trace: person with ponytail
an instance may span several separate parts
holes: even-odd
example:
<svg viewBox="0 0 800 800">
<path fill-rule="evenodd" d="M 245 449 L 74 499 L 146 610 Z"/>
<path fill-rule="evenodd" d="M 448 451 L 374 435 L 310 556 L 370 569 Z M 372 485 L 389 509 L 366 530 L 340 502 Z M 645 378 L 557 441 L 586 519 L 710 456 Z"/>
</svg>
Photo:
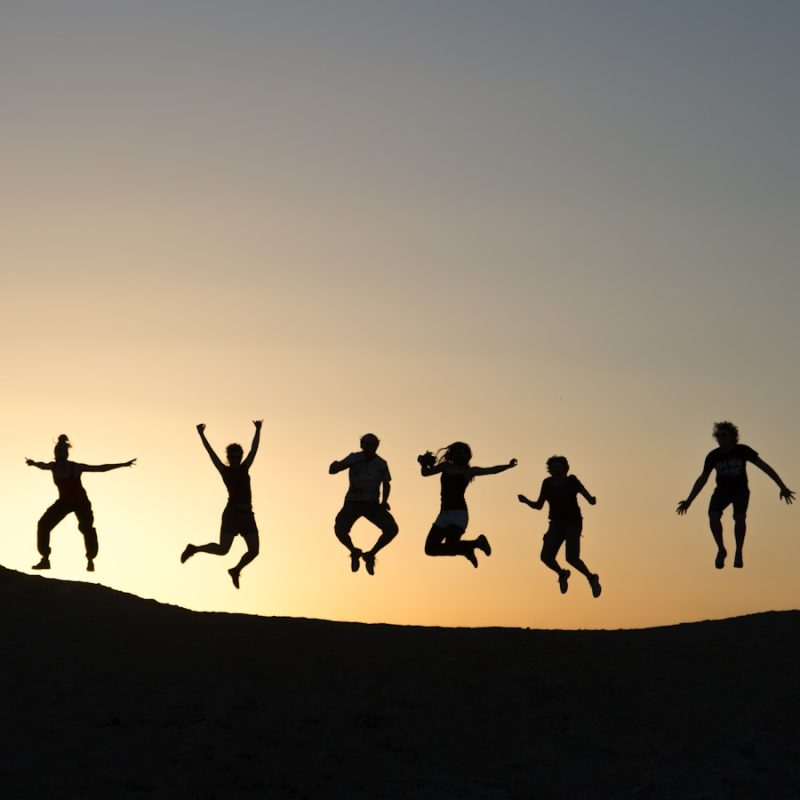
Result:
<svg viewBox="0 0 800 800">
<path fill-rule="evenodd" d="M 425 544 L 425 553 L 430 556 L 463 556 L 477 569 L 478 562 L 475 550 L 480 550 L 487 556 L 491 555 L 491 546 L 486 536 L 482 534 L 472 540 L 463 540 L 468 523 L 468 513 L 465 497 L 466 488 L 476 476 L 496 474 L 517 466 L 517 459 L 511 459 L 508 463 L 491 467 L 476 467 L 470 465 L 472 455 L 471 448 L 465 442 L 455 442 L 439 451 L 437 455 L 427 452 L 417 458 L 423 478 L 441 474 L 441 509 L 427 536 Z"/>
<path fill-rule="evenodd" d="M 27 465 L 51 472 L 59 494 L 58 499 L 47 509 L 38 522 L 37 531 L 37 549 L 42 559 L 31 568 L 37 570 L 50 570 L 50 535 L 54 527 L 70 513 L 74 513 L 78 521 L 78 527 L 84 538 L 87 561 L 87 571 L 94 572 L 94 561 L 98 552 L 98 541 L 91 504 L 81 481 L 81 475 L 86 472 L 105 472 L 119 468 L 132 466 L 136 462 L 135 458 L 122 463 L 90 465 L 70 461 L 68 457 L 71 446 L 67 435 L 61 434 L 54 448 L 54 462 L 39 462 L 26 458 Z"/>
</svg>

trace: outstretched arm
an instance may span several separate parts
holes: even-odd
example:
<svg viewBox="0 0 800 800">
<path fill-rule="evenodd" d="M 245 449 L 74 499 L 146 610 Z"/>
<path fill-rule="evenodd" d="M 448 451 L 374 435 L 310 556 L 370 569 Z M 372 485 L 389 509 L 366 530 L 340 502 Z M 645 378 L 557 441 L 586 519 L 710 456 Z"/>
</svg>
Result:
<svg viewBox="0 0 800 800">
<path fill-rule="evenodd" d="M 42 462 L 38 462 L 28 458 L 25 459 L 27 465 L 36 467 L 39 469 L 52 471 L 53 465 L 52 461 L 48 463 Z"/>
<path fill-rule="evenodd" d="M 124 467 L 131 467 L 136 462 L 135 458 L 125 462 L 109 464 L 96 465 L 76 464 L 81 472 L 105 472 Z"/>
<path fill-rule="evenodd" d="M 366 460 L 366 454 L 362 452 L 351 453 L 341 460 L 332 462 L 329 467 L 329 474 L 336 474 L 349 468 L 352 464 Z"/>
<path fill-rule="evenodd" d="M 224 466 L 223 464 L 210 445 L 204 433 L 206 427 L 204 423 L 200 423 L 196 427 L 204 447 L 205 448 L 215 467 L 221 472 Z"/>
<path fill-rule="evenodd" d="M 503 472 L 518 465 L 517 459 L 513 458 L 506 464 L 489 467 L 468 467 L 466 472 L 468 476 L 476 476 L 496 474 Z"/>
<path fill-rule="evenodd" d="M 254 420 L 253 423 L 256 429 L 252 443 L 250 452 L 243 462 L 243 466 L 247 469 L 252 465 L 260 443 L 260 434 L 263 420 Z"/>
<path fill-rule="evenodd" d="M 688 510 L 693 501 L 706 484 L 711 471 L 709 468 L 705 468 L 694 484 L 689 496 L 684 500 L 679 502 L 676 510 L 679 515 L 684 515 Z"/>
<path fill-rule="evenodd" d="M 752 463 L 759 468 L 773 480 L 777 484 L 780 489 L 780 499 L 785 500 L 787 504 L 791 504 L 794 499 L 795 493 L 788 489 L 774 469 L 768 464 L 759 458 L 754 458 Z"/>
</svg>

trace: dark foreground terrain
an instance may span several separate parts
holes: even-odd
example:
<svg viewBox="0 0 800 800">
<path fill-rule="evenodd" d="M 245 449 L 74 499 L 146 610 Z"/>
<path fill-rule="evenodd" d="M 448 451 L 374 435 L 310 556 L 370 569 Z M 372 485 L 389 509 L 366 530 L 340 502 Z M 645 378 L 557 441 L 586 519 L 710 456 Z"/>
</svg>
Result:
<svg viewBox="0 0 800 800">
<path fill-rule="evenodd" d="M 7 798 L 306 798 L 800 798 L 799 682 L 800 612 L 769 613 L 728 620 L 638 631 L 557 632 L 504 629 L 430 629 L 194 613 L 92 585 L 27 576 L 0 568 L 2 733 L 0 744 L 0 788 Z"/>
</svg>

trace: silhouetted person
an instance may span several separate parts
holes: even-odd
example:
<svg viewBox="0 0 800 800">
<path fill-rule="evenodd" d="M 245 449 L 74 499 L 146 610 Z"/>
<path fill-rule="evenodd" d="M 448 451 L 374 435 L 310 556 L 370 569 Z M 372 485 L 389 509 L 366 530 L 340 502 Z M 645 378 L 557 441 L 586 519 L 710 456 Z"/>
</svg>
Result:
<svg viewBox="0 0 800 800">
<path fill-rule="evenodd" d="M 599 597 L 602 591 L 598 575 L 591 572 L 580 557 L 580 542 L 583 520 L 577 496 L 582 495 L 591 505 L 595 505 L 597 499 L 589 493 L 577 477 L 569 474 L 569 465 L 565 456 L 553 456 L 545 462 L 551 477 L 543 479 L 538 500 L 532 501 L 520 493 L 517 500 L 539 511 L 547 501 L 549 508 L 549 527 L 544 535 L 540 558 L 545 565 L 558 574 L 558 580 L 561 593 L 566 593 L 571 572 L 561 567 L 556 559 L 559 549 L 566 543 L 566 561 L 588 579 L 594 598 Z"/>
<path fill-rule="evenodd" d="M 393 540 L 398 532 L 398 526 L 390 512 L 388 501 L 391 487 L 391 477 L 387 462 L 376 453 L 380 441 L 374 434 L 368 433 L 360 438 L 361 450 L 350 454 L 341 460 L 332 462 L 329 468 L 329 474 L 336 474 L 348 468 L 349 473 L 349 488 L 342 508 L 336 516 L 334 528 L 336 537 L 349 550 L 352 571 L 357 572 L 362 558 L 369 574 L 374 575 L 376 554 Z M 350 533 L 355 522 L 362 516 L 380 529 L 381 534 L 371 549 L 363 552 L 353 544 Z"/>
<path fill-rule="evenodd" d="M 252 507 L 251 489 L 249 471 L 258 450 L 262 420 L 254 420 L 255 432 L 250 451 L 247 457 L 242 462 L 243 452 L 241 445 L 234 443 L 228 445 L 226 449 L 228 464 L 223 464 L 210 445 L 205 435 L 205 424 L 198 424 L 197 429 L 202 442 L 214 465 L 219 472 L 228 491 L 228 501 L 222 515 L 219 543 L 200 545 L 187 544 L 181 556 L 181 564 L 197 553 L 203 552 L 215 555 L 224 555 L 228 553 L 236 535 L 242 535 L 248 548 L 236 566 L 228 570 L 235 588 L 239 588 L 240 573 L 244 567 L 256 558 L 259 553 L 259 535 Z"/>
<path fill-rule="evenodd" d="M 743 568 L 743 548 L 746 532 L 746 516 L 750 495 L 746 467 L 748 461 L 763 470 L 780 488 L 779 498 L 791 504 L 796 494 L 788 489 L 774 469 L 758 457 L 758 453 L 748 446 L 738 443 L 739 435 L 737 426 L 727 420 L 714 424 L 713 435 L 719 446 L 706 456 L 702 472 L 691 489 L 690 495 L 677 505 L 677 513 L 684 516 L 692 502 L 705 485 L 712 471 L 716 470 L 716 487 L 711 497 L 708 511 L 710 529 L 718 549 L 715 561 L 715 567 L 722 570 L 727 554 L 723 539 L 722 512 L 731 504 L 733 508 L 735 549 L 734 568 Z"/>
<path fill-rule="evenodd" d="M 441 474 L 441 504 L 440 511 L 427 536 L 425 544 L 425 553 L 430 556 L 463 556 L 477 569 L 478 561 L 475 551 L 480 550 L 487 556 L 491 555 L 491 545 L 483 533 L 473 540 L 462 539 L 468 524 L 468 513 L 465 497 L 466 488 L 476 476 L 496 474 L 517 466 L 517 459 L 512 459 L 506 464 L 489 467 L 474 467 L 470 465 L 472 454 L 470 447 L 465 442 L 455 442 L 438 451 L 438 457 L 430 452 L 418 456 L 422 477 Z"/>
<path fill-rule="evenodd" d="M 94 561 L 98 552 L 98 541 L 91 504 L 81 481 L 81 474 L 85 472 L 103 472 L 134 465 L 136 458 L 120 464 L 87 465 L 70 461 L 68 457 L 71 445 L 66 435 L 62 434 L 58 438 L 54 451 L 55 461 L 46 463 L 34 461 L 26 458 L 27 465 L 52 472 L 54 482 L 59 490 L 59 497 L 45 512 L 38 522 L 37 531 L 37 547 L 42 559 L 31 568 L 37 570 L 50 569 L 50 534 L 54 527 L 70 513 L 74 513 L 78 521 L 78 527 L 84 538 L 87 561 L 87 571 L 94 572 Z"/>
</svg>

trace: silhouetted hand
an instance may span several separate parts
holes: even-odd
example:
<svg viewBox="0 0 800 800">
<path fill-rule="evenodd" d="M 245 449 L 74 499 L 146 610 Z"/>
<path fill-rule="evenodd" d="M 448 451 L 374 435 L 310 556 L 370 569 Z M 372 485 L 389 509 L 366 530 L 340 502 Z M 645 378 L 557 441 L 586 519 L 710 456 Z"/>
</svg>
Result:
<svg viewBox="0 0 800 800">
<path fill-rule="evenodd" d="M 519 502 L 530 505 L 531 501 L 525 496 L 522 494 L 518 494 L 517 498 Z"/>
<path fill-rule="evenodd" d="M 35 466 L 35 461 L 31 459 L 26 457 L 25 459 L 25 463 L 29 466 Z"/>
<path fill-rule="evenodd" d="M 795 498 L 795 493 L 787 488 L 783 488 L 780 492 L 780 499 L 785 500 L 786 504 L 791 504 Z"/>
<path fill-rule="evenodd" d="M 391 507 L 387 501 L 383 501 L 381 504 L 382 507 L 388 511 L 392 510 L 391 509 Z"/>
<path fill-rule="evenodd" d="M 518 462 L 516 458 L 512 458 L 509 462 L 509 467 L 513 468 L 514 467 L 518 464 Z"/>
<path fill-rule="evenodd" d="M 597 500 L 595 496 L 593 496 L 588 498 L 587 499 L 589 503 L 589 504 L 593 506 L 596 505 Z"/>
<path fill-rule="evenodd" d="M 684 500 L 679 502 L 676 510 L 678 515 L 684 515 L 689 510 L 690 504 L 688 500 Z"/>
<path fill-rule="evenodd" d="M 263 420 L 254 420 L 253 423 L 256 429 L 260 430 L 262 426 Z"/>
<path fill-rule="evenodd" d="M 206 427 L 205 423 L 201 423 L 196 426 L 198 433 L 202 434 L 204 431 Z"/>
<path fill-rule="evenodd" d="M 136 463 L 137 459 L 135 458 L 123 463 L 125 464 L 122 465 L 126 467 L 130 467 L 132 466 Z"/>
</svg>

